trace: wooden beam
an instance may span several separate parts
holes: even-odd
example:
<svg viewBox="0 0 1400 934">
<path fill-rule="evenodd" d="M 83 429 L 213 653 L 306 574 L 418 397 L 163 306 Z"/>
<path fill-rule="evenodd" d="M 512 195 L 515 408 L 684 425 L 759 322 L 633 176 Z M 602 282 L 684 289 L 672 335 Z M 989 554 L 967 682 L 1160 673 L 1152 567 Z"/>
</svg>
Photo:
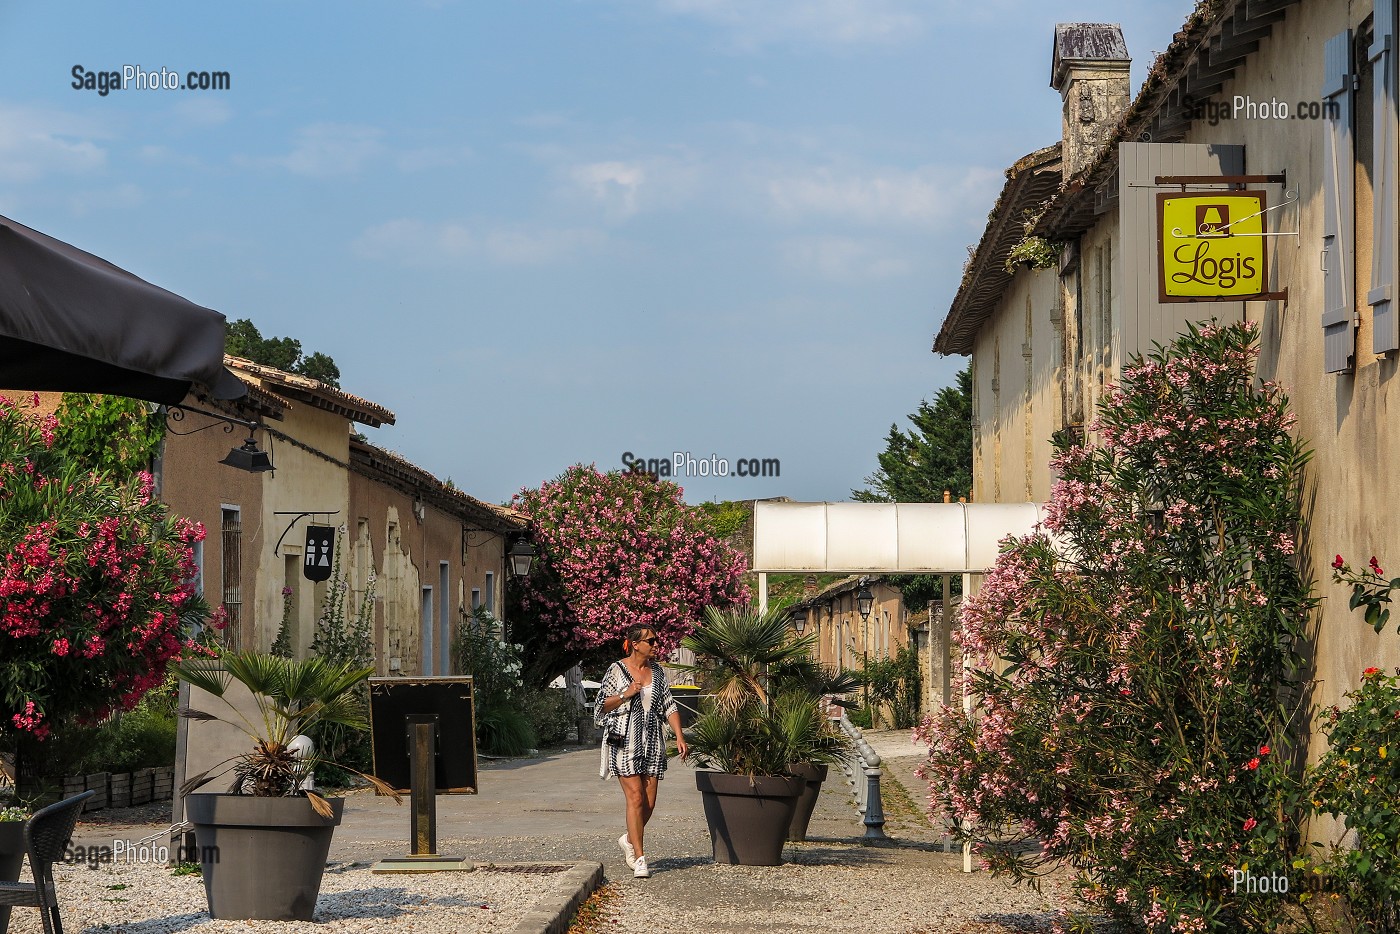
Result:
<svg viewBox="0 0 1400 934">
<path fill-rule="evenodd" d="M 1228 67 L 1233 70 L 1246 58 L 1257 51 L 1259 47 L 1258 41 L 1251 41 L 1238 44 L 1227 49 L 1218 41 L 1211 45 L 1208 57 L 1212 66 Z"/>
<path fill-rule="evenodd" d="M 1250 21 L 1284 11 L 1288 7 L 1299 1 L 1297 0 L 1245 0 L 1246 19 Z"/>
<path fill-rule="evenodd" d="M 1246 22 L 1241 16 L 1236 16 L 1225 23 L 1219 38 L 1221 48 L 1227 50 L 1246 45 L 1264 38 L 1270 34 L 1272 29 L 1272 21 L 1264 22 Z M 1283 14 L 1274 14 L 1281 19 Z"/>
</svg>

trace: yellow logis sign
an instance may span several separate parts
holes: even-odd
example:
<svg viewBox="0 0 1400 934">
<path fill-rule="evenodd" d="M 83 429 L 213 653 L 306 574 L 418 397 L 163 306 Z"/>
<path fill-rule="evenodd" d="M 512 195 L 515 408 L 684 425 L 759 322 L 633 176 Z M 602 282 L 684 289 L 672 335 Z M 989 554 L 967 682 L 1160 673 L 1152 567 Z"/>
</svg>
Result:
<svg viewBox="0 0 1400 934">
<path fill-rule="evenodd" d="M 1266 194 L 1261 191 L 1234 191 L 1158 194 L 1159 302 L 1209 301 L 1235 301 L 1265 295 L 1268 283 L 1265 228 Z"/>
</svg>

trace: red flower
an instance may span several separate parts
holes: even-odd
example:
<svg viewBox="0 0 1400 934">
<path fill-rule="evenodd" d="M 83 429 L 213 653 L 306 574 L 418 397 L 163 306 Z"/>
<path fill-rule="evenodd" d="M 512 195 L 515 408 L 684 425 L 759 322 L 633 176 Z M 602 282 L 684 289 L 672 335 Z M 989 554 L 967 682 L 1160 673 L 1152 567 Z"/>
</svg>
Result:
<svg viewBox="0 0 1400 934">
<path fill-rule="evenodd" d="M 1252 758 L 1246 763 L 1245 768 L 1252 771 L 1257 769 L 1260 764 L 1260 759 L 1257 757 Z"/>
<path fill-rule="evenodd" d="M 1339 570 L 1344 567 L 1345 563 L 1343 557 L 1339 554 L 1337 554 L 1332 563 L 1332 568 Z"/>
<path fill-rule="evenodd" d="M 1271 748 L 1267 745 L 1262 745 L 1259 750 L 1259 754 L 1262 756 L 1266 756 L 1271 752 Z"/>
<path fill-rule="evenodd" d="M 1378 667 L 1369 667 L 1363 670 L 1363 678 L 1371 678 L 1379 674 L 1380 670 Z"/>
<path fill-rule="evenodd" d="M 1372 556 L 1370 559 L 1369 564 L 1372 571 L 1378 576 L 1384 576 L 1383 570 L 1379 565 L 1376 557 Z"/>
<path fill-rule="evenodd" d="M 1246 832 L 1251 831 L 1257 824 L 1257 820 L 1251 817 L 1244 822 L 1242 829 Z"/>
</svg>

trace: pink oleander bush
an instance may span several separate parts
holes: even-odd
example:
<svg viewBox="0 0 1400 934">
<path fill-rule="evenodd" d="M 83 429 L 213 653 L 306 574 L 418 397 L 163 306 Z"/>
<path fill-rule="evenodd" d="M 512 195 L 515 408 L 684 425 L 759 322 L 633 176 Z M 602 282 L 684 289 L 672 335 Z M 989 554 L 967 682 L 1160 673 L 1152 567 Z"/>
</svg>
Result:
<svg viewBox="0 0 1400 934">
<path fill-rule="evenodd" d="M 207 606 L 196 596 L 193 544 L 205 536 L 201 524 L 168 515 L 164 506 L 152 500 L 152 477 L 142 472 L 124 481 L 86 470 L 53 443 L 59 424 L 53 416 L 41 419 L 0 396 L 0 741 L 44 739 L 53 728 L 72 722 L 92 723 L 113 712 L 131 710 L 146 692 L 165 682 L 167 664 L 192 648 L 185 635 L 187 623 L 207 617 Z"/>
<path fill-rule="evenodd" d="M 1071 870 L 1083 906 L 1140 930 L 1156 932 L 1271 930 L 1281 923 L 1291 897 L 1236 893 L 1237 872 L 1288 875 L 1306 811 L 1299 765 L 1306 687 L 1299 651 L 1313 602 L 1295 556 L 1301 475 L 1308 454 L 1290 432 L 1294 422 L 1279 386 L 1254 380 L 1254 326 L 1210 324 L 1128 366 L 1099 409 L 1088 445 L 1060 438 L 1053 466 L 1059 473 L 1041 532 L 1005 543 L 1000 559 L 962 611 L 960 641 L 971 667 L 962 687 L 973 697 L 970 714 L 959 702 L 928 717 L 917 732 L 932 750 L 924 769 L 935 814 L 959 819 L 959 837 L 974 842 L 989 868 L 1028 881 L 1057 864 Z M 1062 926 L 1084 926 L 1081 908 L 1066 907 Z"/>
<path fill-rule="evenodd" d="M 647 625 L 659 635 L 658 651 L 668 653 L 700 622 L 707 607 L 726 608 L 747 603 L 750 594 L 741 577 L 746 569 L 745 557 L 711 533 L 702 511 L 684 503 L 679 485 L 641 473 L 597 470 L 594 466 L 575 465 L 538 489 L 524 489 L 511 503 L 529 518 L 531 536 L 542 554 L 530 577 L 511 582 L 510 641 L 525 645 L 525 682 L 542 687 L 577 660 L 619 656 L 624 630 L 633 625 Z"/>
</svg>

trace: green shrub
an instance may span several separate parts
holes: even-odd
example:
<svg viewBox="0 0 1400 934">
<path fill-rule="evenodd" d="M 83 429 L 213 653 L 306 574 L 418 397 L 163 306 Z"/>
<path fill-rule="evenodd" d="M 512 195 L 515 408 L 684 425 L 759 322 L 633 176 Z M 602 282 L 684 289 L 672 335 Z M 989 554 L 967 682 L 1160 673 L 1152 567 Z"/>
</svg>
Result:
<svg viewBox="0 0 1400 934">
<path fill-rule="evenodd" d="M 1400 766 L 1400 672 L 1388 674 L 1376 666 L 1362 670 L 1359 687 L 1346 694 L 1347 707 L 1336 705 L 1322 711 L 1321 727 L 1330 740 L 1327 752 L 1309 773 L 1311 799 L 1316 810 L 1343 820 L 1349 837 L 1324 849 L 1321 865 L 1311 867 L 1314 873 L 1324 874 L 1334 891 L 1345 897 L 1345 912 L 1357 932 L 1392 932 L 1400 930 Z M 1352 585 L 1351 610 L 1365 606 L 1365 620 L 1379 634 L 1388 623 L 1393 592 L 1400 587 L 1400 578 L 1386 579 L 1376 557 L 1370 558 L 1370 570 L 1353 571 L 1339 554 L 1333 564 L 1333 581 Z M 1302 869 L 1307 861 L 1299 859 L 1294 866 Z"/>
<path fill-rule="evenodd" d="M 477 737 L 480 751 L 488 754 L 502 756 L 521 756 L 537 745 L 537 738 L 529 717 L 518 707 L 508 705 L 483 707 L 480 711 L 477 720 Z"/>
<path fill-rule="evenodd" d="M 895 729 L 910 729 L 918 723 L 921 677 L 917 649 L 911 644 L 900 649 L 893 657 L 869 659 L 865 661 L 859 678 L 868 688 L 870 696 L 878 706 L 889 708 Z"/>
<path fill-rule="evenodd" d="M 150 693 L 132 710 L 98 726 L 66 728 L 43 745 L 46 756 L 44 771 L 52 778 L 99 772 L 123 772 L 174 765 L 177 719 L 173 687 L 168 686 Z"/>
<path fill-rule="evenodd" d="M 522 708 L 534 731 L 539 745 L 545 746 L 556 745 L 564 740 L 569 732 L 575 728 L 578 719 L 582 714 L 582 707 L 564 690 L 548 688 L 525 693 L 521 699 Z"/>
<path fill-rule="evenodd" d="M 847 717 L 851 724 L 861 729 L 871 729 L 873 720 L 871 709 L 863 706 L 847 711 Z"/>
</svg>

